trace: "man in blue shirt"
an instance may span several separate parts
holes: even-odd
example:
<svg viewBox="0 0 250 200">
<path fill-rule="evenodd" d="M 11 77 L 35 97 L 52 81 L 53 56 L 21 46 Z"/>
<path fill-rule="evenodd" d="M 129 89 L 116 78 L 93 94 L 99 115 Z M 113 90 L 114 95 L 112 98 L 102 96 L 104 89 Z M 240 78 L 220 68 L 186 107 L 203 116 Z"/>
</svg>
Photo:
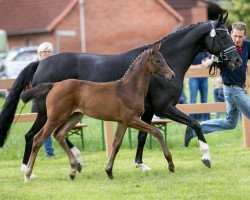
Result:
<svg viewBox="0 0 250 200">
<path fill-rule="evenodd" d="M 208 89 L 208 78 L 206 77 L 198 77 L 196 78 L 189 78 L 190 99 L 190 101 L 191 105 L 192 104 L 196 103 L 198 91 L 199 91 L 200 95 L 200 99 L 201 103 L 207 103 Z M 208 58 L 209 60 L 211 56 L 208 52 L 204 51 L 200 51 L 196 56 L 191 66 L 192 67 L 200 66 L 204 66 L 203 64 Z M 197 120 L 206 120 L 210 119 L 210 114 L 208 113 L 204 113 L 200 114 L 190 114 L 189 116 Z"/>
<path fill-rule="evenodd" d="M 222 63 L 219 65 L 220 69 L 220 74 L 222 78 L 224 95 L 227 107 L 227 112 L 226 119 L 216 119 L 204 121 L 200 123 L 202 130 L 204 134 L 208 134 L 215 131 L 229 130 L 235 128 L 237 124 L 240 112 L 241 112 L 250 120 L 250 99 L 247 94 L 245 87 L 247 64 L 248 59 L 250 59 L 250 41 L 245 40 L 246 36 L 246 25 L 241 22 L 237 22 L 232 25 L 231 37 L 233 41 L 236 46 L 238 51 L 242 58 L 242 63 L 240 67 L 232 71 L 228 68 L 226 63 Z M 192 138 L 196 136 L 194 130 L 187 126 L 184 143 L 186 148 L 188 146 Z"/>
</svg>

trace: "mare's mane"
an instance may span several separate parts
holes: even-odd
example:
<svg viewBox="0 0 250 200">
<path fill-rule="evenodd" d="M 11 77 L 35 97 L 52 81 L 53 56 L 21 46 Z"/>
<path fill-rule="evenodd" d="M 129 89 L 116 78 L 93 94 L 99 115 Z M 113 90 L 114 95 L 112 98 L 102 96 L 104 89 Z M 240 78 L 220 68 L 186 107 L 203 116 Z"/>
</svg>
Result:
<svg viewBox="0 0 250 200">
<path fill-rule="evenodd" d="M 201 25 L 201 24 L 205 24 L 211 21 L 203 21 L 205 22 L 200 22 L 193 24 L 191 24 L 175 31 L 154 42 L 154 43 L 145 44 L 141 46 L 134 48 L 130 49 L 129 51 L 133 51 L 139 48 L 143 48 L 148 47 L 147 49 L 142 52 L 142 53 L 148 49 L 149 48 L 160 42 L 161 43 L 171 40 L 179 34 L 182 34 L 188 31 Z M 131 64 L 133 64 L 140 55 L 133 61 L 133 63 Z M 127 53 L 127 51 L 125 52 L 122 53 Z M 129 69 L 131 67 L 130 65 Z"/>
<path fill-rule="evenodd" d="M 147 44 L 140 47 L 151 47 L 156 44 L 160 42 L 162 43 L 165 42 L 170 41 L 179 34 L 182 34 L 191 30 L 201 25 L 206 23 L 210 21 L 206 21 L 204 22 L 200 22 L 193 24 L 191 24 L 180 29 L 173 32 L 168 35 L 165 36 L 159 40 L 153 43 Z M 136 63 L 144 54 L 148 49 L 145 49 L 142 53 L 137 56 L 137 57 L 132 63 L 121 79 L 120 79 L 116 81 L 122 80 L 126 77 L 128 73 L 133 70 Z"/>
<path fill-rule="evenodd" d="M 170 34 L 165 36 L 161 39 L 149 45 L 153 45 L 160 42 L 162 43 L 173 39 L 173 37 L 177 37 L 175 36 L 179 34 L 183 34 L 183 33 L 195 28 L 201 25 L 202 24 L 204 24 L 210 21 L 207 21 L 203 22 L 199 22 L 195 24 L 191 24 L 182 28 L 171 33 Z"/>
</svg>

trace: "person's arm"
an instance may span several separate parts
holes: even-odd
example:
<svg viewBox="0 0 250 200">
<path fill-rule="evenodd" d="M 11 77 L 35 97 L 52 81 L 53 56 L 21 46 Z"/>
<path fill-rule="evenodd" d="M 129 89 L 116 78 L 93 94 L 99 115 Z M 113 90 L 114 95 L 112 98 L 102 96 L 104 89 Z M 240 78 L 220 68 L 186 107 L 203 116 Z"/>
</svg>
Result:
<svg viewBox="0 0 250 200">
<path fill-rule="evenodd" d="M 214 60 L 210 58 L 206 58 L 202 60 L 202 66 L 206 68 L 208 68 L 212 65 L 213 61 Z"/>
<path fill-rule="evenodd" d="M 247 54 L 248 52 L 248 56 L 247 69 L 247 75 L 250 75 L 250 69 L 249 64 L 250 66 L 250 60 L 249 62 L 250 58 L 250 54 L 249 56 L 250 48 L 250 43 L 248 39 L 245 43 L 247 48 L 246 47 Z M 243 43 L 244 45 L 244 42 Z"/>
<path fill-rule="evenodd" d="M 247 70 L 247 75 L 250 75 L 250 66 L 249 68 L 250 63 L 248 61 Z"/>
</svg>

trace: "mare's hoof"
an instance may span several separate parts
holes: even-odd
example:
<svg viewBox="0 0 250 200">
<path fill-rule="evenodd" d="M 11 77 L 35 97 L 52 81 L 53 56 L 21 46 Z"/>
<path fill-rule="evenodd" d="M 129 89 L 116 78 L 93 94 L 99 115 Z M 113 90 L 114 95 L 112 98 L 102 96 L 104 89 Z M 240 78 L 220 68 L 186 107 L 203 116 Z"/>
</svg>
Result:
<svg viewBox="0 0 250 200">
<path fill-rule="evenodd" d="M 142 171 L 143 172 L 151 170 L 151 168 L 143 163 L 138 164 L 140 163 L 135 163 L 136 168 L 140 168 Z"/>
<path fill-rule="evenodd" d="M 71 181 L 72 180 L 74 180 L 75 176 L 75 175 L 70 174 Z"/>
<path fill-rule="evenodd" d="M 83 166 L 79 163 L 78 162 L 77 170 L 80 174 L 81 173 L 82 167 Z"/>
<path fill-rule="evenodd" d="M 206 159 L 203 159 L 202 161 L 205 166 L 209 168 L 211 168 L 211 164 L 210 160 Z"/>
</svg>

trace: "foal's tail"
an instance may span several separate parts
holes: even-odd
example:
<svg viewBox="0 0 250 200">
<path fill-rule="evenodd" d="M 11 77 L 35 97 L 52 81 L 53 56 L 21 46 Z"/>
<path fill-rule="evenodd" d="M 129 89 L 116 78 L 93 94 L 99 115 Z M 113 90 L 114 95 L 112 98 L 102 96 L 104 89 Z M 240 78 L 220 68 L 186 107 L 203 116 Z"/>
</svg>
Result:
<svg viewBox="0 0 250 200">
<path fill-rule="evenodd" d="M 0 114 L 0 147 L 4 147 L 3 146 L 5 142 L 12 122 L 14 118 L 15 113 L 18 103 L 21 92 L 30 84 L 39 64 L 39 60 L 31 63 L 23 69 L 14 82 L 12 86 L 11 91 L 7 97 Z"/>
<path fill-rule="evenodd" d="M 49 91 L 53 88 L 54 84 L 52 83 L 44 83 L 40 84 L 30 89 L 25 92 L 22 93 L 20 97 L 23 102 L 26 103 L 31 100 L 38 97 L 42 96 L 47 95 Z"/>
</svg>

